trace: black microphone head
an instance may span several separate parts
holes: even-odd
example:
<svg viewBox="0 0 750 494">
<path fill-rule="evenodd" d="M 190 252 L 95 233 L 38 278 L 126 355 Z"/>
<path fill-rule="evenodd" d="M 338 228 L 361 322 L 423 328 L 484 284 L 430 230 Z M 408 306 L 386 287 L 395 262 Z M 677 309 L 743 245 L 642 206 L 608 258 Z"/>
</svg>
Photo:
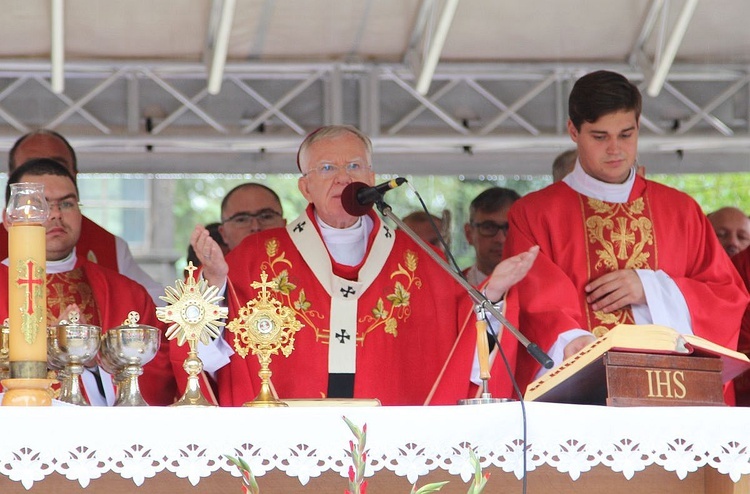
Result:
<svg viewBox="0 0 750 494">
<path fill-rule="evenodd" d="M 342 205 L 345 211 L 352 216 L 362 216 L 368 213 L 372 208 L 372 203 L 364 205 L 360 204 L 357 197 L 358 192 L 363 189 L 370 188 L 367 184 L 360 182 L 352 182 L 343 189 L 341 196 Z"/>
</svg>

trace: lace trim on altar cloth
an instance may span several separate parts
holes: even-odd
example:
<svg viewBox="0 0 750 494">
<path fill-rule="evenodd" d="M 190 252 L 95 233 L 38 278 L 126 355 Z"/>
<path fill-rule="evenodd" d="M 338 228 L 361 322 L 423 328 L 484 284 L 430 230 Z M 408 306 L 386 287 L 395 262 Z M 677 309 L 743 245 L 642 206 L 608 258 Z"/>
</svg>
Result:
<svg viewBox="0 0 750 494">
<path fill-rule="evenodd" d="M 519 406 L 515 403 L 468 407 L 414 407 L 352 408 L 265 410 L 241 409 L 163 409 L 63 408 L 23 411 L 0 407 L 6 426 L 0 444 L 0 473 L 28 488 L 55 472 L 84 487 L 111 471 L 139 486 L 164 470 L 195 485 L 220 469 L 239 477 L 239 472 L 223 455 L 242 456 L 258 478 L 276 469 L 304 484 L 330 470 L 346 478 L 350 462 L 345 450 L 350 438 L 342 414 L 358 424 L 368 423 L 368 477 L 385 470 L 408 479 L 411 484 L 434 470 L 443 470 L 468 482 L 473 474 L 468 451 L 474 448 L 483 468 L 494 466 L 521 479 L 523 472 L 523 450 Z M 706 465 L 736 481 L 750 472 L 750 409 L 706 407 L 648 408 L 615 408 L 527 403 L 529 432 L 528 465 L 529 472 L 545 464 L 575 480 L 600 464 L 629 478 L 653 464 L 682 478 Z"/>
</svg>

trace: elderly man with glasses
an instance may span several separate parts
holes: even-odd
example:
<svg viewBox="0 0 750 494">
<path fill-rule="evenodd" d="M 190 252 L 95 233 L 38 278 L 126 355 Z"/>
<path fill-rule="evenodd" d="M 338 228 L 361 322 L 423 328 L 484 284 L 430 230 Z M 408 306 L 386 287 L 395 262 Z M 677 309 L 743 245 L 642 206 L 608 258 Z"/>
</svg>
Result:
<svg viewBox="0 0 750 494">
<path fill-rule="evenodd" d="M 273 284 L 273 295 L 295 311 L 296 318 L 305 326 L 295 335 L 294 351 L 287 357 L 273 360 L 273 385 L 280 398 L 376 398 L 386 405 L 417 405 L 425 403 L 461 328 L 470 321 L 469 301 L 452 279 L 403 232 L 384 224 L 372 210 L 362 217 L 350 216 L 341 203 L 342 190 L 353 181 L 374 185 L 370 139 L 352 126 L 328 126 L 309 134 L 299 148 L 298 163 L 301 174 L 297 187 L 310 204 L 304 212 L 283 229 L 271 229 L 248 237 L 224 259 L 218 246 L 201 225 L 195 228 L 191 241 L 204 266 L 203 275 L 211 285 L 226 286 L 231 320 L 248 300 L 256 298 L 258 290 L 251 287 L 265 270 Z M 259 389 L 257 358 L 243 359 L 232 352 L 226 364 L 215 372 L 220 405 L 237 406 L 254 398 Z M 533 249 L 502 265 L 504 270 L 487 287 L 488 296 L 495 300 L 528 270 L 537 252 Z M 225 329 L 222 341 L 232 347 L 236 336 Z"/>
<path fill-rule="evenodd" d="M 463 271 L 469 282 L 474 286 L 478 286 L 485 281 L 502 259 L 504 246 L 508 230 L 508 213 L 512 204 L 521 197 L 518 193 L 510 189 L 499 187 L 493 187 L 482 192 L 471 202 L 469 210 L 469 222 L 464 225 L 464 232 L 468 243 L 474 247 L 476 255 L 475 264 Z"/>
</svg>

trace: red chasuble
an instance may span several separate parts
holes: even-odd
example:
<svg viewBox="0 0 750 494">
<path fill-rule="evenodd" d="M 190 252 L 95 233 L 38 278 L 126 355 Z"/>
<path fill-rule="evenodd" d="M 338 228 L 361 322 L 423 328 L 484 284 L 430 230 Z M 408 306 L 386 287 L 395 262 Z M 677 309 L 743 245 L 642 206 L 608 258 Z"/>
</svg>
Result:
<svg viewBox="0 0 750 494">
<path fill-rule="evenodd" d="M 365 258 L 360 266 L 349 267 L 336 264 L 326 250 L 319 233 L 312 207 L 285 228 L 269 230 L 249 236 L 227 256 L 229 268 L 228 300 L 231 320 L 236 317 L 239 308 L 259 293 L 249 285 L 260 280 L 264 269 L 274 284 L 271 294 L 293 310 L 304 327 L 296 333 L 293 352 L 287 357 L 276 355 L 271 361 L 272 383 L 280 398 L 320 398 L 326 396 L 330 370 L 351 368 L 355 373 L 354 398 L 377 398 L 385 405 L 422 405 L 454 342 L 459 328 L 470 314 L 467 297 L 456 283 L 406 235 L 387 226 L 371 211 L 370 217 L 374 223 Z M 259 388 L 257 357 L 250 355 L 243 359 L 235 353 L 230 363 L 217 372 L 220 405 L 237 406 L 254 399 Z M 234 347 L 236 336 L 225 328 L 225 338 Z M 352 350 L 349 354 L 330 345 Z"/>
<path fill-rule="evenodd" d="M 744 375 L 738 376 L 735 380 L 736 404 L 740 406 L 750 406 L 750 373 L 745 373 Z M 747 288 L 750 290 L 750 249 L 745 249 L 731 258 Z M 741 327 L 738 344 L 738 350 L 750 356 L 750 304 L 746 309 L 743 317 Z"/>
<path fill-rule="evenodd" d="M 662 270 L 675 282 L 686 300 L 695 334 L 729 348 L 737 348 L 740 319 L 748 300 L 747 292 L 697 203 L 686 194 L 637 176 L 628 203 L 620 204 L 592 201 L 561 182 L 525 196 L 513 205 L 509 214 L 510 228 L 504 249 L 504 257 L 513 256 L 539 244 L 540 252 L 529 274 L 508 292 L 506 299 L 506 317 L 543 350 L 548 351 L 560 334 L 571 329 L 580 328 L 600 333 L 633 317 L 628 310 L 607 314 L 594 312 L 586 302 L 584 288 L 589 280 L 609 271 L 628 268 Z M 516 368 L 516 377 L 522 393 L 540 368 L 539 364 L 504 331 L 502 342 Z M 476 336 L 471 332 L 466 332 L 448 363 L 446 373 L 455 374 L 469 370 Z M 493 363 L 490 390 L 495 397 L 507 396 L 509 384 L 493 377 L 504 375 L 504 369 L 500 358 Z M 444 383 L 435 392 L 440 396 L 451 396 Z"/>
<path fill-rule="evenodd" d="M 76 252 L 79 259 L 86 259 L 105 267 L 119 272 L 116 247 L 115 236 L 85 216 L 82 217 L 81 233 L 79 241 L 76 247 Z M 0 228 L 0 259 L 4 259 L 8 257 L 8 234 L 6 228 Z"/>
<path fill-rule="evenodd" d="M 156 309 L 151 298 L 142 286 L 118 273 L 88 261 L 79 259 L 77 267 L 69 273 L 79 273 L 83 276 L 75 274 L 70 285 L 63 292 L 69 292 L 74 285 L 78 291 L 88 292 L 93 295 L 93 304 L 87 303 L 87 307 L 96 308 L 98 315 L 93 318 L 98 320 L 103 332 L 124 323 L 130 311 L 137 311 L 140 315 L 139 323 L 159 328 L 162 335 L 162 342 L 157 356 L 144 367 L 144 373 L 139 379 L 140 388 L 145 401 L 151 405 L 168 405 L 174 402 L 176 395 L 176 384 L 168 356 L 169 346 L 165 338 L 163 325 L 156 317 Z M 8 314 L 8 267 L 0 264 L 0 291 L 6 292 L 0 298 L 0 318 L 5 319 Z M 58 291 L 51 295 L 48 290 L 48 305 L 53 304 L 50 311 L 59 310 Z M 48 275 L 53 279 L 57 279 L 57 275 Z"/>
</svg>

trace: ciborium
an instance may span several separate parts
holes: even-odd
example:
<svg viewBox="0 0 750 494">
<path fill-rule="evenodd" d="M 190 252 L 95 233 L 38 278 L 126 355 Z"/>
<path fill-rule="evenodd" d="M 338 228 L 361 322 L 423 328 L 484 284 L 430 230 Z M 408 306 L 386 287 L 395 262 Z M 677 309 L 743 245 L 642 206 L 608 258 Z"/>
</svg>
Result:
<svg viewBox="0 0 750 494">
<path fill-rule="evenodd" d="M 58 378 L 61 384 L 58 400 L 75 405 L 86 406 L 90 405 L 81 389 L 81 376 L 84 371 L 84 366 L 94 360 L 100 347 L 101 337 L 101 328 L 97 326 L 79 323 L 80 316 L 77 311 L 72 311 L 69 315 L 69 320 L 63 320 L 57 325 L 48 326 L 47 354 L 49 368 L 58 371 Z"/>
<path fill-rule="evenodd" d="M 224 298 L 218 294 L 219 290 L 216 286 L 209 286 L 205 279 L 196 280 L 194 273 L 197 268 L 190 262 L 187 268 L 189 273 L 186 282 L 177 279 L 175 287 L 168 286 L 165 290 L 166 296 L 159 297 L 169 305 L 162 307 L 158 307 L 156 311 L 157 318 L 162 322 L 171 323 L 165 334 L 168 340 L 176 339 L 179 347 L 188 342 L 188 355 L 182 367 L 189 374 L 185 393 L 173 406 L 216 406 L 205 398 L 200 387 L 199 376 L 203 369 L 203 364 L 198 356 L 197 347 L 198 342 L 208 345 L 211 339 L 221 336 L 220 328 L 226 324 L 221 320 L 227 317 L 228 309 L 216 304 Z"/>
<path fill-rule="evenodd" d="M 99 365 L 114 376 L 114 380 L 117 387 L 115 406 L 149 406 L 141 395 L 138 379 L 143 372 L 143 366 L 152 360 L 158 352 L 160 345 L 160 334 L 158 329 L 151 326 L 138 324 L 140 317 L 139 312 L 132 311 L 122 326 L 110 329 L 103 334 L 99 356 Z"/>
<path fill-rule="evenodd" d="M 294 348 L 294 336 L 303 326 L 296 318 L 292 309 L 284 305 L 272 296 L 267 288 L 273 288 L 274 282 L 267 282 L 267 274 L 264 270 L 261 274 L 261 282 L 253 282 L 250 287 L 262 289 L 256 298 L 247 302 L 246 306 L 241 308 L 237 317 L 228 324 L 227 328 L 235 334 L 234 345 L 235 350 L 243 359 L 250 353 L 258 356 L 260 367 L 261 389 L 256 398 L 242 406 L 267 407 L 288 406 L 273 394 L 270 378 L 272 374 L 270 370 L 271 356 L 280 352 L 288 358 Z"/>
</svg>

